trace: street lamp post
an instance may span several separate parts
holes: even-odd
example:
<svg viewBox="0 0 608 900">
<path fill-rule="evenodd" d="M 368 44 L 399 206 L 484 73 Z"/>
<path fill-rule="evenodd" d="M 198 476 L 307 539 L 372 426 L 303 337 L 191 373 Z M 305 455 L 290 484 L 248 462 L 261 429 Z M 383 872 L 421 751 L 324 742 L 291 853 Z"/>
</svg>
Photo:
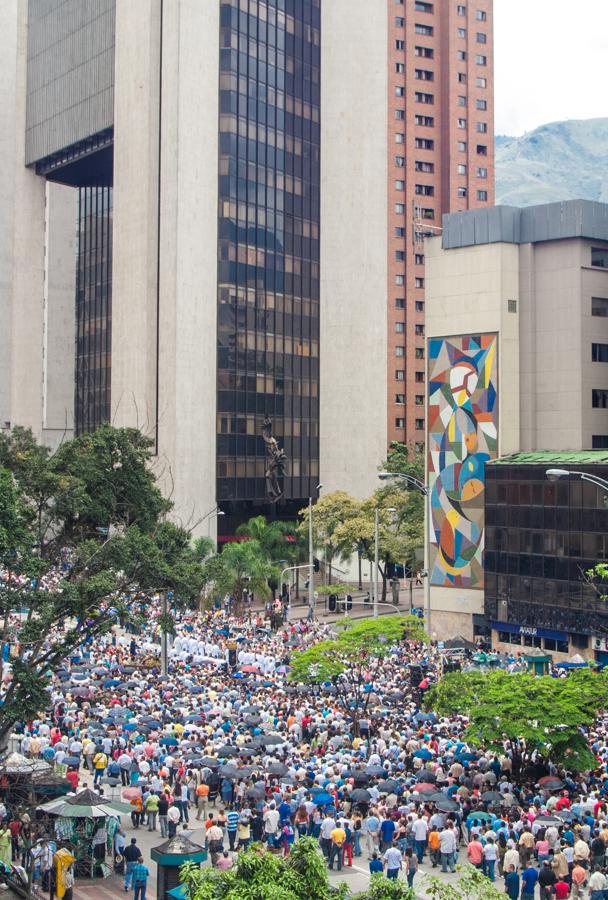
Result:
<svg viewBox="0 0 608 900">
<path fill-rule="evenodd" d="M 211 538 L 211 522 L 221 516 L 225 515 L 225 513 L 217 507 L 213 509 L 203 517 L 203 521 L 207 518 L 208 526 L 208 537 Z"/>
<path fill-rule="evenodd" d="M 566 478 L 574 476 L 593 484 L 598 487 L 608 490 L 608 480 L 602 478 L 588 473 L 572 470 L 559 469 L 548 469 L 545 474 L 548 480 L 554 482 L 564 478 Z"/>
<path fill-rule="evenodd" d="M 428 505 L 425 498 L 424 544 L 424 559 L 426 572 L 425 591 L 426 622 L 428 634 L 431 635 L 431 608 L 430 585 L 430 550 L 428 538 L 428 524 L 426 520 L 428 513 Z M 400 478 L 404 480 L 410 488 L 417 490 L 426 498 L 428 497 L 428 487 L 422 481 L 407 473 L 382 471 L 377 476 L 382 480 L 388 480 L 394 478 Z"/>
<path fill-rule="evenodd" d="M 168 676 L 168 638 L 166 624 L 166 617 L 168 612 L 167 599 L 167 591 L 163 590 L 161 593 L 161 612 L 163 619 L 163 624 L 161 630 L 161 675 Z"/>
<path fill-rule="evenodd" d="M 378 574 L 379 552 L 379 511 L 377 506 L 375 512 L 374 550 L 374 572 L 372 589 L 373 587 L 373 617 L 377 618 L 379 614 L 378 603 Z"/>
<path fill-rule="evenodd" d="M 373 617 L 377 618 L 379 614 L 378 581 L 379 567 L 379 508 L 376 506 L 375 513 L 374 550 L 374 566 L 373 589 Z M 393 507 L 385 509 L 388 512 L 392 512 L 396 511 Z"/>
<path fill-rule="evenodd" d="M 308 597 L 309 615 L 314 617 L 314 560 L 312 510 L 312 497 L 309 497 L 308 519 L 309 555 L 309 572 Z M 316 491 L 317 495 L 323 487 L 322 482 L 316 485 Z"/>
</svg>

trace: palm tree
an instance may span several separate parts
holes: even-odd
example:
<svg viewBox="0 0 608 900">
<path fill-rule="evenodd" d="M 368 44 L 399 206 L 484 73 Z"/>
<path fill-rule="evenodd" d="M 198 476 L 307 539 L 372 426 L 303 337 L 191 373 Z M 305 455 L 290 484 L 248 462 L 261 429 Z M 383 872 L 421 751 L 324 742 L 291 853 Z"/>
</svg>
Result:
<svg viewBox="0 0 608 900">
<path fill-rule="evenodd" d="M 228 544 L 216 559 L 216 565 L 214 575 L 215 586 L 218 592 L 232 595 L 238 608 L 242 605 L 246 589 L 266 600 L 272 593 L 268 582 L 272 579 L 277 580 L 279 576 L 278 569 L 269 559 L 257 540 L 251 539 L 246 541 Z"/>
<path fill-rule="evenodd" d="M 267 522 L 265 516 L 260 515 L 250 519 L 236 530 L 237 535 L 257 542 L 260 548 L 270 561 L 286 560 L 290 557 L 290 543 L 287 539 L 296 535 L 297 529 L 296 523 L 280 521 Z"/>
</svg>

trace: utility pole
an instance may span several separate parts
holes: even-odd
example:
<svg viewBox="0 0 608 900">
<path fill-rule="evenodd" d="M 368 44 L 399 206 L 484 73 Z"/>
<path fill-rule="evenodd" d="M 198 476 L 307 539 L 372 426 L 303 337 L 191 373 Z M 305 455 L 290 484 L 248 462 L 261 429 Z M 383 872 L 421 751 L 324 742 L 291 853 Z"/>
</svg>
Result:
<svg viewBox="0 0 608 900">
<path fill-rule="evenodd" d="M 374 548 L 374 562 L 373 585 L 373 617 L 377 618 L 379 613 L 378 604 L 378 578 L 379 556 L 379 511 L 377 506 L 375 512 Z"/>
<path fill-rule="evenodd" d="M 314 615 L 314 569 L 313 546 L 312 508 L 312 497 L 309 497 L 308 521 L 309 537 L 309 571 L 308 594 L 309 615 Z"/>
<path fill-rule="evenodd" d="M 315 602 L 314 595 L 314 566 L 313 543 L 312 501 L 312 497 L 309 497 L 308 518 L 309 558 L 308 562 L 309 572 L 308 597 L 309 615 L 314 618 L 314 606 Z M 316 487 L 317 495 L 323 486 L 321 482 Z"/>
<path fill-rule="evenodd" d="M 163 590 L 161 593 L 161 612 L 162 616 L 161 639 L 161 674 L 165 676 L 168 674 L 168 647 L 167 643 L 168 639 L 166 624 L 167 608 L 167 591 Z"/>
</svg>

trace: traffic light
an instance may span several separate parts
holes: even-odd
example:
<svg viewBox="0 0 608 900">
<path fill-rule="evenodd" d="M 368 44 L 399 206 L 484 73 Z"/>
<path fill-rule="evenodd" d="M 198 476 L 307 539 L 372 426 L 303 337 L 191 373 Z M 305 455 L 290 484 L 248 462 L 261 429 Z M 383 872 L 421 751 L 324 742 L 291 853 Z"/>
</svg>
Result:
<svg viewBox="0 0 608 900">
<path fill-rule="evenodd" d="M 351 594 L 350 593 L 346 595 L 346 605 L 347 611 L 351 611 L 353 607 L 353 598 Z"/>
<path fill-rule="evenodd" d="M 315 573 L 316 573 L 320 571 L 320 560 L 317 558 L 313 558 L 313 569 Z"/>
<path fill-rule="evenodd" d="M 329 612 L 335 612 L 337 607 L 337 594 L 330 594 L 328 598 L 328 608 Z"/>
</svg>

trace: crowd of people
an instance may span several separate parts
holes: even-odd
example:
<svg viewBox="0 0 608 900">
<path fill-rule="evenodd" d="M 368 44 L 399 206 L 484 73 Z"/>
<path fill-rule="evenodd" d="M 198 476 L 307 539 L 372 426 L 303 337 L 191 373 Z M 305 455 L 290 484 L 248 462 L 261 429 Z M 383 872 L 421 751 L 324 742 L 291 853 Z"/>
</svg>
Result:
<svg viewBox="0 0 608 900">
<path fill-rule="evenodd" d="M 331 626 L 306 619 L 269 626 L 263 612 L 238 618 L 227 609 L 179 615 L 169 654 L 168 675 L 161 674 L 157 623 L 158 603 L 151 602 L 148 628 L 135 635 L 117 626 L 73 657 L 52 678 L 47 712 L 36 721 L 19 723 L 14 738 L 20 753 L 64 768 L 74 791 L 86 784 L 105 793 L 114 783 L 131 809 L 130 826 L 116 829 L 113 851 L 124 862 L 124 887 L 144 899 L 149 872 L 135 832 L 144 828 L 168 839 L 181 832 L 207 847 L 213 866 L 231 868 L 238 853 L 257 840 L 286 857 L 302 835 L 316 839 L 331 871 L 355 867 L 420 885 L 422 872 L 453 872 L 458 860 L 480 869 L 511 898 L 607 898 L 606 857 L 608 846 L 608 761 L 607 722 L 598 721 L 588 740 L 599 761 L 596 772 L 578 776 L 507 747 L 499 754 L 468 745 L 462 735 L 467 723 L 463 717 L 443 718 L 420 711 L 420 688 L 432 682 L 440 668 L 440 648 L 404 642 L 389 648 L 371 685 L 376 700 L 356 731 L 328 684 L 315 691 L 288 681 L 291 654 L 331 635 Z M 0 830 L 0 856 L 19 853 L 19 834 L 12 834 L 13 811 L 5 809 L 9 838 Z"/>
</svg>

